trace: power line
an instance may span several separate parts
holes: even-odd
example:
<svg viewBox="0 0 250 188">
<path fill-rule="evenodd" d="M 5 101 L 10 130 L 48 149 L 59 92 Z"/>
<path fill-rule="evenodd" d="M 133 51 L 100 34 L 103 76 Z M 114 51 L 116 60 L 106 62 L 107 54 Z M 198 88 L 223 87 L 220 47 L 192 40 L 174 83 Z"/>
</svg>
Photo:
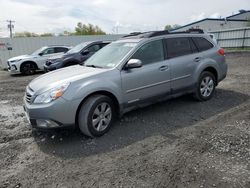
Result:
<svg viewBox="0 0 250 188">
<path fill-rule="evenodd" d="M 10 20 L 5 21 L 9 24 L 7 26 L 10 32 L 10 38 L 14 37 L 13 36 L 13 34 L 14 24 L 12 24 L 16 21 Z"/>
</svg>

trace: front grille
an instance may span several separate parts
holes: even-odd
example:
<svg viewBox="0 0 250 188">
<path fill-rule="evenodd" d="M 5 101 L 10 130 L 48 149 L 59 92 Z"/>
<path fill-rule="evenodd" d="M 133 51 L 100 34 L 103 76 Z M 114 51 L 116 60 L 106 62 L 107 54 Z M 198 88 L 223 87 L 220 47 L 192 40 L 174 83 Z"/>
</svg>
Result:
<svg viewBox="0 0 250 188">
<path fill-rule="evenodd" d="M 30 104 L 32 102 L 34 91 L 29 87 L 26 88 L 25 98 L 28 104 L 29 103 Z"/>
<path fill-rule="evenodd" d="M 26 101 L 29 103 L 31 103 L 32 95 L 26 92 L 26 96 L 24 97 L 26 97 Z"/>
</svg>

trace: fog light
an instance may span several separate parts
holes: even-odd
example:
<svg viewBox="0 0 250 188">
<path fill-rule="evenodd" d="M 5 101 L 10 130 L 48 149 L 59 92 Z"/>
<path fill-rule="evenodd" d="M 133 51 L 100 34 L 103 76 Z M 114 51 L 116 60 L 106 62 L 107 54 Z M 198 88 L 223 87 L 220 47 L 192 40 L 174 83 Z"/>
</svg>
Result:
<svg viewBox="0 0 250 188">
<path fill-rule="evenodd" d="M 38 119 L 40 120 L 36 120 L 36 123 L 38 127 L 45 128 L 52 128 L 57 127 L 60 125 L 55 122 L 50 120 L 44 120 Z"/>
</svg>

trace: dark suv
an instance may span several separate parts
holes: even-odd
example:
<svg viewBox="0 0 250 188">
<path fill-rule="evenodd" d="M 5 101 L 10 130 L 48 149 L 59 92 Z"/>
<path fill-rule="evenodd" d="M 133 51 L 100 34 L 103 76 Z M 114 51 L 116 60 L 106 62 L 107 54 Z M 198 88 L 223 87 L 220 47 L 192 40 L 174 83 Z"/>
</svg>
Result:
<svg viewBox="0 0 250 188">
<path fill-rule="evenodd" d="M 70 50 L 66 53 L 60 56 L 55 56 L 51 58 L 47 59 L 46 63 L 44 64 L 44 68 L 45 72 L 51 71 L 57 69 L 73 65 L 81 64 L 90 57 L 96 52 L 111 42 L 105 41 L 91 41 L 87 42 L 81 43 L 76 46 Z"/>
</svg>

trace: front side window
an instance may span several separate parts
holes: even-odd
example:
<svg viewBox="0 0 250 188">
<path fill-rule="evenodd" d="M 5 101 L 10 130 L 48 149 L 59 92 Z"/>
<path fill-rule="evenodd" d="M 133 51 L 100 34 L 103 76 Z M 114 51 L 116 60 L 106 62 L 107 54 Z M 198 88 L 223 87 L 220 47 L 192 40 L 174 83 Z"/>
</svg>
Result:
<svg viewBox="0 0 250 188">
<path fill-rule="evenodd" d="M 142 61 L 142 64 L 148 64 L 156 62 L 163 61 L 164 60 L 164 56 L 163 45 L 162 40 L 156 40 L 158 41 L 153 41 L 148 43 L 144 45 L 136 51 L 136 53 L 130 58 L 133 59 L 138 59 Z"/>
<path fill-rule="evenodd" d="M 97 52 L 100 48 L 101 47 L 97 44 L 95 45 L 93 45 L 88 48 L 89 52 Z"/>
<path fill-rule="evenodd" d="M 168 58 L 172 58 L 181 56 L 186 55 L 193 53 L 193 51 L 190 44 L 189 38 L 185 37 L 181 37 L 179 38 L 170 38 L 166 39 L 167 55 Z"/>
<path fill-rule="evenodd" d="M 213 44 L 211 43 L 206 39 L 202 37 L 193 37 L 193 39 L 196 45 L 199 49 L 199 51 L 205 51 L 212 48 L 213 46 Z"/>
<path fill-rule="evenodd" d="M 46 55 L 55 53 L 55 49 L 53 48 L 49 48 L 43 51 L 43 55 Z"/>
</svg>

